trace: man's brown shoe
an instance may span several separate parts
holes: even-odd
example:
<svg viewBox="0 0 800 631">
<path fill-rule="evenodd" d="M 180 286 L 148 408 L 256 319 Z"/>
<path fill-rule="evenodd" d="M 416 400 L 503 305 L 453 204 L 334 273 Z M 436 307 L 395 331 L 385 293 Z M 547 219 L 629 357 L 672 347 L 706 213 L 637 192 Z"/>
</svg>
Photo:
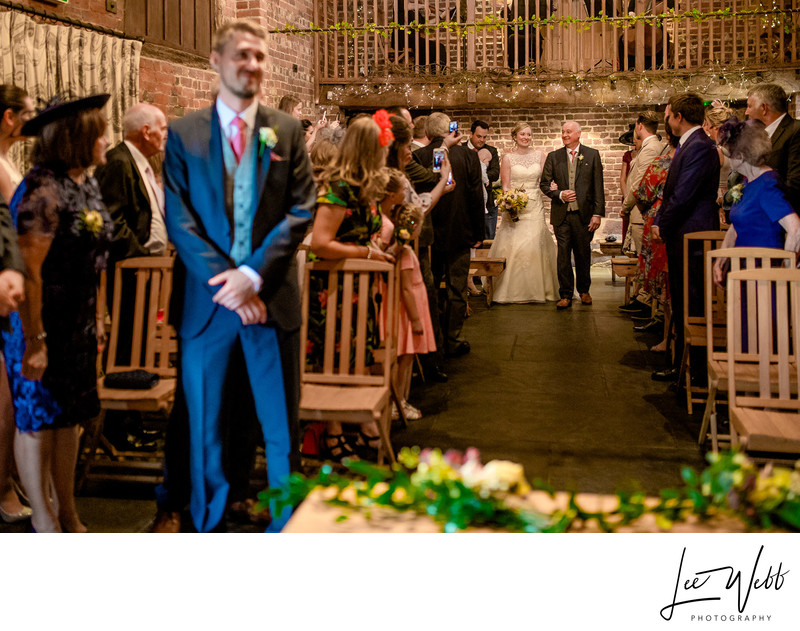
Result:
<svg viewBox="0 0 800 631">
<path fill-rule="evenodd" d="M 556 306 L 559 310 L 568 308 L 571 306 L 571 302 L 573 302 L 568 298 L 563 298 L 558 301 Z"/>
<path fill-rule="evenodd" d="M 152 532 L 157 533 L 180 533 L 181 527 L 181 512 L 158 511 L 153 528 Z"/>
<path fill-rule="evenodd" d="M 587 305 L 591 305 L 592 303 L 592 299 L 589 293 L 584 293 L 580 295 L 581 301 L 582 304 Z"/>
</svg>

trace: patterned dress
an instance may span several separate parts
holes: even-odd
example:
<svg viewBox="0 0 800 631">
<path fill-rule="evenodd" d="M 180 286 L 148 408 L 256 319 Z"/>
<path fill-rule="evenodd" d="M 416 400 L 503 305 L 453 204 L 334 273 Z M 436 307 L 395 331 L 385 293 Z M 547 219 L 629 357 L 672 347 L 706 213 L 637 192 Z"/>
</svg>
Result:
<svg viewBox="0 0 800 631">
<path fill-rule="evenodd" d="M 360 202 L 358 197 L 359 189 L 342 180 L 329 186 L 327 191 L 318 197 L 317 203 L 345 207 L 345 215 L 337 231 L 336 240 L 342 243 L 368 246 L 374 236 L 380 235 L 382 224 L 382 216 L 375 205 L 369 206 Z M 327 314 L 328 276 L 326 272 L 314 272 L 310 278 L 310 296 L 308 330 L 308 339 L 306 349 L 306 361 L 315 368 L 320 368 L 323 363 L 323 350 L 326 318 Z M 377 321 L 372 301 L 370 300 L 367 324 L 367 349 L 366 362 L 368 366 L 373 363 L 372 351 L 379 341 Z M 353 309 L 353 334 L 351 339 L 355 339 L 356 310 Z M 354 345 L 351 349 L 351 362 L 355 362 Z M 315 260 L 314 255 L 309 255 L 309 260 Z"/>
<path fill-rule="evenodd" d="M 640 203 L 641 210 L 644 221 L 642 245 L 642 251 L 639 256 L 639 270 L 643 284 L 643 289 L 655 298 L 660 299 L 663 292 L 668 292 L 666 247 L 664 243 L 654 243 L 652 239 L 652 228 L 654 219 L 663 201 L 663 192 L 672 158 L 671 156 L 660 156 L 653 161 L 643 176 L 638 190 L 635 194 L 636 198 Z"/>
<path fill-rule="evenodd" d="M 81 186 L 67 176 L 34 166 L 26 176 L 12 200 L 11 209 L 20 235 L 35 234 L 53 238 L 42 266 L 42 321 L 47 337 L 48 366 L 41 381 L 31 381 L 21 376 L 22 361 L 25 350 L 25 340 L 18 314 L 13 314 L 11 332 L 4 333 L 6 365 L 11 387 L 17 425 L 21 432 L 34 432 L 42 429 L 73 426 L 98 414 L 97 386 L 96 301 L 100 273 L 105 267 L 113 225 L 103 203 L 96 181 L 88 176 Z"/>
</svg>

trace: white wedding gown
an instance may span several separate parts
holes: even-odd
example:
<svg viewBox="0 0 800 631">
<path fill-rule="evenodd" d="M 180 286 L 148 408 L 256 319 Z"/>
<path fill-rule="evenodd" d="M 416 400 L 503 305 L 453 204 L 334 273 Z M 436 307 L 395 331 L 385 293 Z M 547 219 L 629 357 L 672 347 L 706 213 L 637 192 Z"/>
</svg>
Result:
<svg viewBox="0 0 800 631">
<path fill-rule="evenodd" d="M 543 154 L 538 151 L 525 155 L 509 154 L 511 170 L 511 188 L 524 187 L 529 199 L 527 210 L 519 215 L 519 222 L 510 221 L 507 213 L 503 213 L 502 221 L 491 247 L 489 257 L 506 257 L 506 266 L 504 272 L 494 279 L 494 301 L 500 303 L 521 303 L 553 301 L 558 300 L 557 259 L 557 245 L 547 226 L 539 187 Z"/>
</svg>

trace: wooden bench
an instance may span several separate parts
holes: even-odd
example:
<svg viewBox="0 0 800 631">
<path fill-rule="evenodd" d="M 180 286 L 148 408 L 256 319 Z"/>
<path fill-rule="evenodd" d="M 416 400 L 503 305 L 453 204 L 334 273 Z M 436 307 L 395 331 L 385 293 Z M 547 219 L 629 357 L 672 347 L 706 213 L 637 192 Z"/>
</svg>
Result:
<svg viewBox="0 0 800 631">
<path fill-rule="evenodd" d="M 477 276 L 486 277 L 486 287 L 484 288 L 487 302 L 487 307 L 491 307 L 493 296 L 493 277 L 502 273 L 506 266 L 506 259 L 503 257 L 493 258 L 488 256 L 492 240 L 485 240 L 480 248 L 475 250 L 475 257 L 471 258 L 469 274 L 470 277 Z"/>
<path fill-rule="evenodd" d="M 623 252 L 622 253 L 623 244 L 620 242 L 610 242 L 604 241 L 600 243 L 600 250 L 604 255 L 612 257 L 621 257 Z M 612 263 L 612 284 L 616 282 L 616 274 Z"/>
<path fill-rule="evenodd" d="M 638 272 L 638 258 L 628 257 L 611 257 L 612 269 L 612 280 L 614 275 L 625 278 L 625 298 L 624 305 L 630 303 L 631 299 L 631 290 L 632 280 Z"/>
</svg>

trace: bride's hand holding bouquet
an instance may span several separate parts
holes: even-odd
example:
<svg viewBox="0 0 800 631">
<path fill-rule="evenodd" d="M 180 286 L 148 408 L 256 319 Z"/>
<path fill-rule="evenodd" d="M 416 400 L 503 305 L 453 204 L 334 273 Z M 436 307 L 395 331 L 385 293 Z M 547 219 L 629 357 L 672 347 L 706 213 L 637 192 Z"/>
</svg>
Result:
<svg viewBox="0 0 800 631">
<path fill-rule="evenodd" d="M 523 187 L 505 191 L 495 190 L 495 196 L 498 209 L 507 212 L 511 221 L 515 222 L 519 221 L 519 216 L 527 210 L 529 198 Z"/>
</svg>

